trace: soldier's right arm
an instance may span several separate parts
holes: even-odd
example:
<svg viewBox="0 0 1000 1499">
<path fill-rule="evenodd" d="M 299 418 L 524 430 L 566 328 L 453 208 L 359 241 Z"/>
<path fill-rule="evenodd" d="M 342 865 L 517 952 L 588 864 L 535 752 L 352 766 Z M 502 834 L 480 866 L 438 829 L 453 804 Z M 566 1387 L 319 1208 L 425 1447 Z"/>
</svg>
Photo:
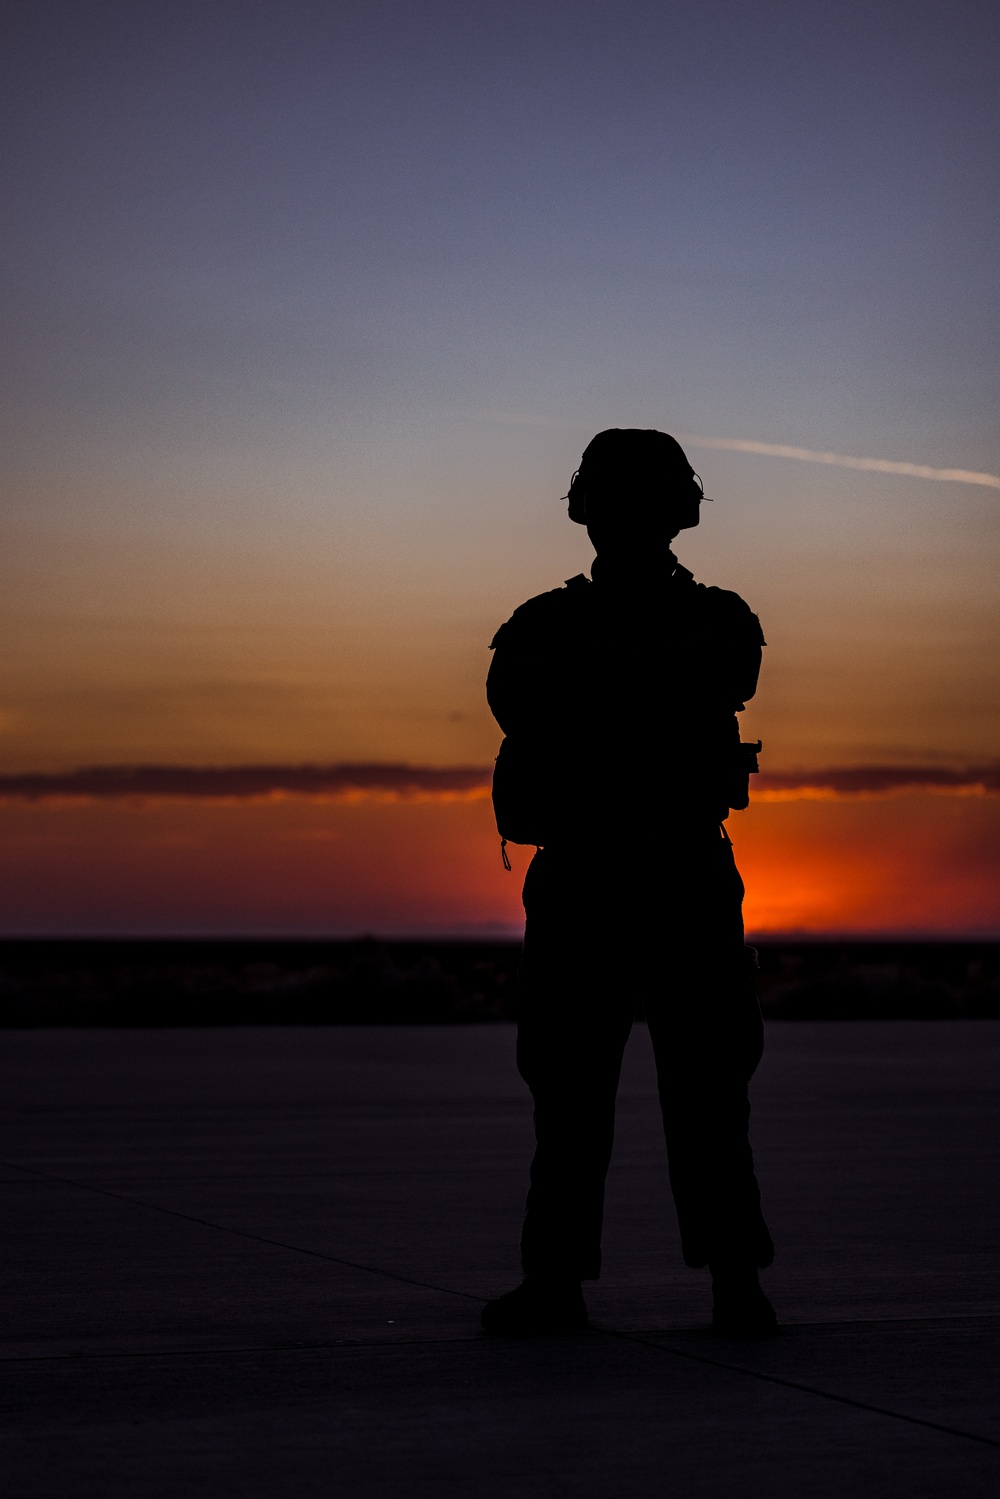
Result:
<svg viewBox="0 0 1000 1499">
<path fill-rule="evenodd" d="M 505 734 L 510 733 L 517 714 L 517 673 L 504 637 L 505 626 L 501 626 L 491 641 L 490 648 L 493 654 L 486 681 L 486 696 L 491 711 Z"/>
<path fill-rule="evenodd" d="M 554 590 L 520 606 L 506 623 L 499 628 L 490 644 L 493 656 L 487 679 L 487 702 L 505 735 L 534 735 L 547 729 L 552 701 L 552 636 L 559 605 L 552 602 L 566 590 Z"/>
<path fill-rule="evenodd" d="M 491 644 L 493 655 L 487 678 L 486 688 L 489 707 L 505 735 L 520 734 L 530 728 L 534 716 L 533 705 L 537 694 L 530 650 L 525 650 L 525 642 L 518 631 L 512 629 L 513 621 L 509 621 L 497 631 Z"/>
</svg>

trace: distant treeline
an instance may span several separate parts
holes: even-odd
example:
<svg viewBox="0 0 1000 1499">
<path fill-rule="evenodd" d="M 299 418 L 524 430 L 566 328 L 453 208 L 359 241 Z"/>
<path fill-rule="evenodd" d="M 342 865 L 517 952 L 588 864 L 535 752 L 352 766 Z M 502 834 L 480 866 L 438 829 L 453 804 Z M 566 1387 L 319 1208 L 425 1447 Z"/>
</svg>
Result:
<svg viewBox="0 0 1000 1499">
<path fill-rule="evenodd" d="M 333 1024 L 466 1023 L 514 1019 L 519 945 L 513 941 L 253 940 L 48 940 L 0 941 L 0 1026 L 182 1026 L 248 1024 Z M 1000 942 L 775 941 L 759 943 L 761 1007 L 773 1019 L 1000 1018 Z"/>
</svg>

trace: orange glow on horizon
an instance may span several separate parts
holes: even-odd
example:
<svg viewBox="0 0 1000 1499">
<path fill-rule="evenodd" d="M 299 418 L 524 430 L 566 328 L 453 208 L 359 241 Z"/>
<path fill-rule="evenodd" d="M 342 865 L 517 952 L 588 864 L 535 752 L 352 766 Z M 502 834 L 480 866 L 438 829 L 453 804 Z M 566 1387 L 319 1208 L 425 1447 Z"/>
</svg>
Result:
<svg viewBox="0 0 1000 1499">
<path fill-rule="evenodd" d="M 532 849 L 513 848 L 514 873 L 503 871 L 489 800 L 483 795 L 394 799 L 382 796 L 359 799 L 274 798 L 250 802 L 151 801 L 0 806 L 0 900 L 5 934 L 300 934 L 416 933 L 517 935 L 521 928 L 520 884 Z M 746 920 L 749 933 L 894 933 L 970 935 L 1000 934 L 1000 800 L 926 795 L 871 801 L 798 801 L 754 805 L 728 822 L 747 889 Z"/>
<path fill-rule="evenodd" d="M 729 820 L 738 862 L 747 887 L 745 917 L 750 932 L 969 934 L 1000 933 L 1000 803 L 995 799 L 928 794 L 917 796 L 760 804 Z"/>
</svg>

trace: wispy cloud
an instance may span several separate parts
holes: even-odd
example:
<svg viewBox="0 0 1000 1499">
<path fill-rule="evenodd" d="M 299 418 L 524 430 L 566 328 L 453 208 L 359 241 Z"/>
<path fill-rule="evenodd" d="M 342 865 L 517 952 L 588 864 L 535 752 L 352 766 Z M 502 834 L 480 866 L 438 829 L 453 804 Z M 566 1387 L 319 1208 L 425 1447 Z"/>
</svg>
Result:
<svg viewBox="0 0 1000 1499">
<path fill-rule="evenodd" d="M 186 766 L 119 766 L 82 768 L 62 773 L 0 775 L 0 801 L 42 803 L 73 801 L 154 801 L 180 799 L 220 802 L 253 802 L 293 797 L 327 801 L 387 800 L 477 800 L 489 795 L 492 766 L 425 766 L 389 763 L 361 763 L 328 765 Z M 1000 762 L 970 767 L 880 765 L 846 766 L 804 771 L 766 771 L 752 779 L 753 798 L 761 801 L 882 797 L 918 792 L 960 796 L 1000 796 Z"/>
<path fill-rule="evenodd" d="M 935 481 L 963 483 L 1000 489 L 1000 475 L 955 468 L 937 468 L 901 461 L 852 456 L 785 445 L 748 440 L 707 437 L 677 433 L 679 441 L 689 446 L 726 450 L 905 476 Z"/>
</svg>

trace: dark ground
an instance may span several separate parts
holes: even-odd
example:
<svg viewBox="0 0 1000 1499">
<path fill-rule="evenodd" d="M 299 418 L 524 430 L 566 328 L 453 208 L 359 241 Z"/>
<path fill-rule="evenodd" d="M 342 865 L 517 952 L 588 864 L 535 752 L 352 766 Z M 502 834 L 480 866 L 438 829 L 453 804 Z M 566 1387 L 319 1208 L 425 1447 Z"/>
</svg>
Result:
<svg viewBox="0 0 1000 1499">
<path fill-rule="evenodd" d="M 174 1025 L 382 1023 L 454 1023 L 512 1018 L 515 1010 L 514 981 L 520 946 L 511 941 L 116 940 L 44 940 L 0 940 L 0 1026 L 74 1025 L 153 1026 Z M 760 997 L 766 1016 L 794 1019 L 883 1018 L 1000 1018 L 1000 942 L 810 941 L 760 941 Z"/>
<path fill-rule="evenodd" d="M 637 1026 L 627 1057 L 608 1203 L 605 1277 L 589 1294 L 595 1331 L 576 1338 L 495 1342 L 477 1333 L 479 1304 L 517 1279 L 516 1246 L 531 1128 L 508 1025 L 9 1029 L 0 1038 L 8 1259 L 3 1339 L 4 1493 L 10 1499 L 263 1499 L 318 1496 L 519 1499 L 693 1496 L 727 1499 L 994 1496 L 1000 1488 L 1000 1413 L 996 1385 L 1000 1023 L 989 1021 L 775 1023 L 754 1089 L 756 1155 L 779 1256 L 765 1281 L 785 1326 L 777 1340 L 743 1344 L 709 1337 L 707 1279 L 681 1265 L 666 1184 L 647 1031 Z"/>
</svg>

